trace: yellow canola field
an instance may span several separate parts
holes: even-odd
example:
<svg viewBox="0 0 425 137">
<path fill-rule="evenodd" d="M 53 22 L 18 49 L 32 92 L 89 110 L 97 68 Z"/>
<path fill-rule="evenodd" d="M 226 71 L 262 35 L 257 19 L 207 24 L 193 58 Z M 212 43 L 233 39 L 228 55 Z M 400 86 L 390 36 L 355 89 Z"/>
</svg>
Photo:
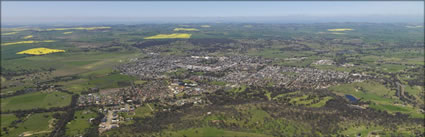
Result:
<svg viewBox="0 0 425 137">
<path fill-rule="evenodd" d="M 24 54 L 37 55 L 41 55 L 60 52 L 65 52 L 65 50 L 56 49 L 42 48 L 35 48 L 26 50 L 16 53 L 17 54 Z"/>
<path fill-rule="evenodd" d="M 182 33 L 175 33 L 171 34 L 160 34 L 153 36 L 143 38 L 145 39 L 165 39 L 180 38 L 190 38 L 192 34 Z"/>
<path fill-rule="evenodd" d="M 16 32 L 30 30 L 40 31 L 42 29 L 36 28 L 1 28 L 1 31 L 11 31 Z"/>
<path fill-rule="evenodd" d="M 47 29 L 47 31 L 51 31 L 60 30 L 58 31 L 63 30 L 90 30 L 105 29 L 109 29 L 112 27 L 78 27 L 74 28 L 57 28 Z"/>
<path fill-rule="evenodd" d="M 62 34 L 71 34 L 73 32 L 65 32 Z"/>
<path fill-rule="evenodd" d="M 28 39 L 33 38 L 33 35 L 30 35 L 23 37 L 23 39 Z"/>
<path fill-rule="evenodd" d="M 175 28 L 174 31 L 200 31 L 198 29 L 194 28 Z"/>
<path fill-rule="evenodd" d="M 337 29 L 328 29 L 328 31 L 350 31 L 355 29 L 345 28 L 339 28 Z"/>
<path fill-rule="evenodd" d="M 212 26 L 209 25 L 202 25 L 199 27 L 208 28 Z"/>
<path fill-rule="evenodd" d="M 39 43 L 43 43 L 52 42 L 56 42 L 53 40 L 44 40 L 42 41 L 21 41 L 17 42 L 3 43 L 2 46 L 13 45 L 20 44 L 24 44 Z"/>
<path fill-rule="evenodd" d="M 6 35 L 13 35 L 19 33 L 17 32 L 10 32 L 6 33 L 2 33 L 1 35 L 5 36 Z"/>
</svg>

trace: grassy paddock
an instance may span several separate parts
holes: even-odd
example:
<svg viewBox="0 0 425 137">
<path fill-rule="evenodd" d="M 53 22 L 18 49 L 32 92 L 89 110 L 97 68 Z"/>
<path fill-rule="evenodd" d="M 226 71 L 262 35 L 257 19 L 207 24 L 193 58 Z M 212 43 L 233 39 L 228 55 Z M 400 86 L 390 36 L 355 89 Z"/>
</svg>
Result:
<svg viewBox="0 0 425 137">
<path fill-rule="evenodd" d="M 91 118 L 95 118 L 97 115 L 96 113 L 89 110 L 79 110 L 81 111 L 76 111 L 74 115 L 74 120 L 71 121 L 67 123 L 66 128 L 66 135 L 69 136 L 78 136 L 83 135 L 86 131 L 86 129 L 90 127 L 89 119 Z"/>
<path fill-rule="evenodd" d="M 61 92 L 56 91 L 48 92 L 44 91 L 42 92 L 38 92 L 30 93 L 22 95 L 10 97 L 2 99 L 1 105 L 2 109 L 2 111 L 7 111 L 22 110 L 38 108 L 43 108 L 47 109 L 53 107 L 63 107 L 67 105 L 71 102 L 71 95 Z"/>
</svg>

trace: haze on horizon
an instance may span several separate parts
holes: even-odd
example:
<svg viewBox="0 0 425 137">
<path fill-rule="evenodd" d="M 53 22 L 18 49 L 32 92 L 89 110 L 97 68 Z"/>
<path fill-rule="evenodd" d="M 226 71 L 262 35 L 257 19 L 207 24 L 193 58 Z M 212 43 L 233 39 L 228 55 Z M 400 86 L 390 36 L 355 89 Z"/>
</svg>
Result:
<svg viewBox="0 0 425 137">
<path fill-rule="evenodd" d="M 234 2 L 215 1 L 201 2 L 196 1 L 190 2 L 171 2 L 167 1 L 151 2 L 91 2 L 73 1 L 71 2 L 2 2 L 1 13 L 2 25 L 23 24 L 56 24 L 79 23 L 193 23 L 216 22 L 242 22 L 265 23 L 307 23 L 330 22 L 366 22 L 389 23 L 397 22 L 404 23 L 423 23 L 424 19 L 424 1 L 392 2 L 388 1 L 376 2 L 357 1 L 325 2 L 308 2 L 304 1 L 300 2 L 271 1 L 263 2 L 256 1 Z"/>
</svg>

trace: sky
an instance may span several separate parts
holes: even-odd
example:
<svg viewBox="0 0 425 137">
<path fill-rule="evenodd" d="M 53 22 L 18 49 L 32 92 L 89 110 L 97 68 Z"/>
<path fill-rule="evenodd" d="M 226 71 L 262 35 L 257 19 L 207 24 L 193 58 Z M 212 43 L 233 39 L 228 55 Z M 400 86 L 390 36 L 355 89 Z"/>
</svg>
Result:
<svg viewBox="0 0 425 137">
<path fill-rule="evenodd" d="M 330 21 L 354 21 L 358 20 L 364 22 L 369 20 L 374 21 L 416 21 L 423 22 L 424 10 L 424 1 L 419 1 L 400 2 L 392 1 L 371 2 L 365 1 L 341 1 L 337 2 L 325 1 L 320 1 L 316 2 L 306 1 L 297 2 L 291 1 L 235 1 L 231 2 L 219 1 L 209 1 L 205 2 L 195 1 L 160 1 L 156 2 L 148 1 L 129 1 L 123 2 L 113 1 L 109 2 L 105 1 L 97 1 L 85 2 L 81 1 L 31 2 L 6 2 L 2 1 L 1 13 L 2 23 L 34 23 L 77 22 L 154 22 L 156 21 L 161 22 L 184 21 L 188 22 L 205 21 L 238 21 L 242 20 L 251 21 L 285 21 L 290 22 L 291 20 L 306 21 L 322 20 L 330 19 Z"/>
</svg>

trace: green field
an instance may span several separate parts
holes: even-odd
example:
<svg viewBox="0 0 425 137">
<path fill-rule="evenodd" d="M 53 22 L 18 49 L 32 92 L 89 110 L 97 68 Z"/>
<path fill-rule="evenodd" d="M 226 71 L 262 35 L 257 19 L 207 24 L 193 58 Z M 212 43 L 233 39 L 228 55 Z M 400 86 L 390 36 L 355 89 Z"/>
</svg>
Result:
<svg viewBox="0 0 425 137">
<path fill-rule="evenodd" d="M 349 94 L 363 101 L 369 101 L 374 102 L 370 106 L 370 108 L 387 111 L 390 113 L 400 112 L 403 113 L 408 114 L 412 117 L 419 118 L 424 118 L 424 115 L 417 111 L 420 108 L 409 105 L 402 106 L 399 98 L 395 96 L 395 91 L 391 90 L 387 88 L 383 85 L 376 82 L 368 81 L 366 82 L 359 82 L 348 84 L 343 84 L 331 87 L 329 89 L 337 93 L 342 93 L 342 95 Z"/>
<path fill-rule="evenodd" d="M 121 116 L 125 119 L 128 118 L 132 118 L 130 119 L 137 118 L 141 118 L 150 117 L 154 116 L 154 111 L 151 110 L 150 107 L 154 110 L 153 104 L 145 104 L 141 106 L 136 108 L 134 111 L 134 113 L 130 113 L 130 114 L 126 112 L 121 112 L 120 115 Z M 131 121 L 126 121 L 122 124 L 129 125 L 127 124 L 132 124 L 135 122 L 130 120 Z"/>
<path fill-rule="evenodd" d="M 0 133 L 4 134 L 3 128 L 7 127 L 14 121 L 19 119 L 13 114 L 1 114 L 1 128 L 2 132 Z"/>
<path fill-rule="evenodd" d="M 91 111 L 92 110 L 79 110 L 81 111 L 76 111 L 74 115 L 74 120 L 71 121 L 67 123 L 66 128 L 66 135 L 69 136 L 76 136 L 85 135 L 83 134 L 87 131 L 85 130 L 91 126 L 91 125 L 89 121 L 90 118 L 96 118 L 97 114 L 96 113 Z"/>
<path fill-rule="evenodd" d="M 368 81 L 366 82 L 357 82 L 349 84 L 343 84 L 331 87 L 329 89 L 338 93 L 350 94 L 354 96 L 359 99 L 366 101 L 373 101 L 383 103 L 394 103 L 398 100 L 395 96 L 395 91 L 387 88 L 383 85 L 376 82 Z"/>
<path fill-rule="evenodd" d="M 31 135 L 36 136 L 34 135 L 41 136 L 48 135 L 53 129 L 55 119 L 51 117 L 53 113 L 39 113 L 35 114 L 31 114 L 23 119 L 23 122 L 16 124 L 17 128 L 8 128 L 9 132 L 8 134 L 3 134 L 4 132 L 2 131 L 2 136 L 9 137 L 16 137 L 20 135 L 28 136 Z"/>
<path fill-rule="evenodd" d="M 95 77 L 88 81 L 88 85 L 94 87 L 102 89 L 110 88 L 114 88 L 121 87 L 130 86 L 132 81 L 136 80 L 136 78 L 126 75 L 119 74 L 118 72 L 112 72 L 114 73 L 110 73 L 105 76 L 99 77 Z"/>
<path fill-rule="evenodd" d="M 68 81 L 57 82 L 58 85 L 62 85 L 65 89 L 75 93 L 79 93 L 83 91 L 87 91 L 90 88 L 95 88 L 104 89 L 111 88 L 126 87 L 131 85 L 131 82 L 135 81 L 135 84 L 139 84 L 143 83 L 142 81 L 138 81 L 138 83 L 136 83 L 137 79 L 134 77 L 126 75 L 119 74 L 118 72 L 115 72 L 111 69 L 99 69 L 97 70 L 88 72 L 77 75 L 79 78 L 74 80 Z"/>
<path fill-rule="evenodd" d="M 54 107 L 63 107 L 69 105 L 69 104 L 71 100 L 71 95 L 62 92 L 54 91 L 50 92 L 44 91 L 42 92 L 38 92 L 30 93 L 22 95 L 10 97 L 2 99 L 1 106 L 3 111 L 25 110 L 29 109 L 42 108 L 46 109 Z"/>
</svg>

